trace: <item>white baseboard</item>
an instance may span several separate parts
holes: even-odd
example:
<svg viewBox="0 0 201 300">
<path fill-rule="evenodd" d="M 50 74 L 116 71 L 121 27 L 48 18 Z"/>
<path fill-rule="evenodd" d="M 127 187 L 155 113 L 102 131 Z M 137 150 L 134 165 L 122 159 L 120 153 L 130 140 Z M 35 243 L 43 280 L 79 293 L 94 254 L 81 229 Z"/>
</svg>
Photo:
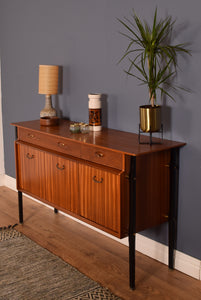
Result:
<svg viewBox="0 0 201 300">
<path fill-rule="evenodd" d="M 201 280 L 201 261 L 200 264 L 200 271 L 199 280 Z"/>
<path fill-rule="evenodd" d="M 16 179 L 7 175 L 4 175 L 4 180 L 5 186 L 6 186 L 11 189 L 17 191 L 16 186 Z"/>
<path fill-rule="evenodd" d="M 167 265 L 168 263 L 168 246 L 162 244 L 146 237 L 136 233 L 136 250 L 150 257 Z M 175 269 L 184 273 L 201 281 L 201 260 L 199 260 L 176 250 L 175 253 Z M 128 238 L 120 239 L 116 238 L 111 235 L 104 232 L 75 218 L 64 213 L 61 213 L 80 223 L 111 238 L 123 244 L 128 246 Z M 2 181 L 6 187 L 16 191 L 16 180 L 13 178 L 6 175 L 0 176 L 0 186 Z M 27 195 L 29 197 L 35 201 L 43 203 L 39 201 Z M 51 206 L 44 204 L 49 207 Z"/>
<path fill-rule="evenodd" d="M 168 246 L 164 245 L 160 243 L 143 236 L 137 233 L 136 238 L 136 249 L 140 252 L 167 265 L 168 265 Z M 177 250 L 175 252 L 175 269 L 197 279 L 201 280 L 201 261 L 197 259 L 183 253 Z"/>
<path fill-rule="evenodd" d="M 188 275 L 197 279 L 201 280 L 201 261 L 197 259 L 183 253 L 178 251 L 176 251 L 175 258 L 175 268 L 180 271 Z"/>
<path fill-rule="evenodd" d="M 6 185 L 5 184 L 5 175 L 4 174 L 0 174 L 0 186 Z"/>
</svg>

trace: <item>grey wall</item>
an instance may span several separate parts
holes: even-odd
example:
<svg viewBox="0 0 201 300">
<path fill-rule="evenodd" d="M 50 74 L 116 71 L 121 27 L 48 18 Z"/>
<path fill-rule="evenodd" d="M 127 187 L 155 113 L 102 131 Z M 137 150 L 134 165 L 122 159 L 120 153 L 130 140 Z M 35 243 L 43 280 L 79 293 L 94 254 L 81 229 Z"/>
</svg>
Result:
<svg viewBox="0 0 201 300">
<path fill-rule="evenodd" d="M 55 64 L 63 66 L 63 94 L 58 96 L 54 103 L 63 116 L 73 120 L 88 121 L 87 101 L 89 92 L 100 92 L 108 95 L 107 103 L 108 113 L 108 127 L 134 132 L 138 130 L 138 106 L 148 102 L 148 96 L 146 88 L 139 87 L 138 82 L 131 78 L 127 79 L 123 71 L 124 65 L 116 65 L 126 46 L 126 40 L 118 33 L 122 28 L 116 18 L 130 15 L 131 9 L 135 8 L 136 12 L 148 20 L 152 19 L 155 5 L 157 5 L 160 16 L 172 15 L 177 20 L 178 30 L 177 42 L 192 42 L 193 58 L 180 60 L 182 71 L 177 79 L 194 91 L 190 94 L 183 93 L 177 97 L 176 103 L 167 100 L 165 107 L 166 113 L 164 117 L 165 138 L 186 142 L 188 144 L 181 151 L 181 157 L 179 201 L 178 246 L 179 250 L 194 257 L 201 259 L 201 137 L 200 129 L 201 93 L 200 73 L 201 65 L 201 20 L 200 16 L 201 6 L 200 0 L 103 0 L 0 0 L 0 39 L 2 70 L 2 86 L 3 120 L 6 174 L 15 177 L 14 149 L 13 145 L 14 137 L 14 128 L 10 126 L 10 122 L 34 119 L 38 119 L 40 111 L 44 105 L 44 96 L 37 94 L 38 64 Z M 165 225 L 143 233 L 154 239 L 167 243 L 167 228 Z"/>
</svg>

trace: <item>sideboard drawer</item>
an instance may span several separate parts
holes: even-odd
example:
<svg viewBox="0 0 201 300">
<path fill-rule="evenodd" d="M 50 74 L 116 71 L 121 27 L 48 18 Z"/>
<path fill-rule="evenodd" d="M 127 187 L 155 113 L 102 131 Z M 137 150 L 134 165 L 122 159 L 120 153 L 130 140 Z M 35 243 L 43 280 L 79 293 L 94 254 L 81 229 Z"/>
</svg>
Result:
<svg viewBox="0 0 201 300">
<path fill-rule="evenodd" d="M 123 156 L 122 154 L 117 152 L 104 149 L 97 147 L 93 147 L 86 145 L 81 144 L 81 158 L 89 161 L 103 165 L 117 169 L 122 170 L 123 168 Z"/>
<path fill-rule="evenodd" d="M 29 143 L 53 150 L 59 152 L 69 155 L 71 155 L 80 158 L 80 148 L 78 144 L 77 146 L 77 143 L 58 136 L 49 135 L 45 133 L 38 132 L 31 130 L 18 128 L 18 140 L 24 141 Z"/>
<path fill-rule="evenodd" d="M 121 153 L 110 150 L 103 149 L 97 146 L 92 147 L 88 145 L 78 143 L 75 141 L 70 140 L 57 136 L 51 135 L 44 133 L 22 128 L 18 128 L 18 140 L 26 142 L 46 148 L 69 155 L 96 163 L 117 169 L 123 170 L 123 156 Z"/>
</svg>

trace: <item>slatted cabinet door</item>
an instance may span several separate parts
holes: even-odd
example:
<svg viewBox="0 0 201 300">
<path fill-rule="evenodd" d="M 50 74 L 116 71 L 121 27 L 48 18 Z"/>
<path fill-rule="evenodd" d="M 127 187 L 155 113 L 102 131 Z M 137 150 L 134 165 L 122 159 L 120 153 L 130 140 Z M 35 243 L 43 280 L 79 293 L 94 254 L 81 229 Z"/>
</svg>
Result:
<svg viewBox="0 0 201 300">
<path fill-rule="evenodd" d="M 16 144 L 17 164 L 17 188 L 31 195 L 37 196 L 39 199 L 44 200 L 56 207 L 65 209 L 74 213 L 79 214 L 78 181 L 78 164 L 75 162 L 28 145 L 17 142 Z"/>
<path fill-rule="evenodd" d="M 65 209 L 74 213 L 79 214 L 78 181 L 78 163 L 65 158 L 60 156 L 54 155 L 46 152 L 45 158 L 46 174 L 47 183 L 48 185 L 46 189 L 46 199 L 50 202 L 54 204 L 58 207 Z"/>
<path fill-rule="evenodd" d="M 36 196 L 42 199 L 45 199 L 45 180 L 46 176 L 45 171 L 45 152 L 39 151 L 35 148 L 24 144 L 16 143 L 16 147 L 17 169 L 17 189 L 27 192 L 32 195 Z"/>
<path fill-rule="evenodd" d="M 86 165 L 79 163 L 79 174 L 80 196 L 80 202 L 81 216 L 87 219 L 92 221 L 97 224 L 102 226 L 110 232 L 111 230 L 117 237 L 120 233 L 120 201 L 121 189 L 120 191 L 121 172 L 117 171 L 116 172 L 112 172 L 96 168 Z"/>
</svg>

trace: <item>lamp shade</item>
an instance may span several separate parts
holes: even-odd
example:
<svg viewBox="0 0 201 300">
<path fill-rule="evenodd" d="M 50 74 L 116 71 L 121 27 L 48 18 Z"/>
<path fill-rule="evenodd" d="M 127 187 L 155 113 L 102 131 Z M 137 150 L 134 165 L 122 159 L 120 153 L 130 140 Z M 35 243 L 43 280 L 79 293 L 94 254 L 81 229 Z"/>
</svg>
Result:
<svg viewBox="0 0 201 300">
<path fill-rule="evenodd" d="M 40 94 L 53 95 L 58 93 L 58 82 L 59 66 L 49 65 L 39 65 L 39 78 L 38 93 Z"/>
</svg>

